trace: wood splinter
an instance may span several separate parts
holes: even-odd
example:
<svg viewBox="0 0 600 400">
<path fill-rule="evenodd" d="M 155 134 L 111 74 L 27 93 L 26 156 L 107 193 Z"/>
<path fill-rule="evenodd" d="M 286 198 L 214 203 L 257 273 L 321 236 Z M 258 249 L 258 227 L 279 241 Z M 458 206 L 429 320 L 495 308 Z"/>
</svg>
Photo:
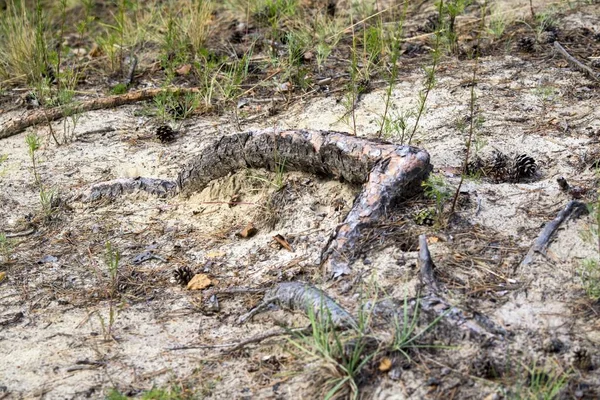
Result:
<svg viewBox="0 0 600 400">
<path fill-rule="evenodd" d="M 220 138 L 208 146 L 179 173 L 176 181 L 149 178 L 123 179 L 93 185 L 89 199 L 112 198 L 123 193 L 141 190 L 160 196 L 170 196 L 179 193 L 186 195 L 204 189 L 211 181 L 246 168 L 265 168 L 273 171 L 280 167 L 280 160 L 285 160 L 285 170 L 302 171 L 355 184 L 363 184 L 362 189 L 355 200 L 353 207 L 323 250 L 321 264 L 329 276 L 336 277 L 350 273 L 351 255 L 361 235 L 361 229 L 382 218 L 395 201 L 410 196 L 420 189 L 421 182 L 426 178 L 432 168 L 429 155 L 426 151 L 410 146 L 400 146 L 385 142 L 353 136 L 344 133 L 327 131 L 267 129 L 240 133 Z"/>
</svg>

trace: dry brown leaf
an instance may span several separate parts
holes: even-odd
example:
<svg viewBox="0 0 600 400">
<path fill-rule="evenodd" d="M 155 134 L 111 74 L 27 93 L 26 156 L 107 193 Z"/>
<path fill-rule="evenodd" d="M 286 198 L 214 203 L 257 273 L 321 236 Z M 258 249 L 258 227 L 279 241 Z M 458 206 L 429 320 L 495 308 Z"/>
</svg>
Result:
<svg viewBox="0 0 600 400">
<path fill-rule="evenodd" d="M 381 361 L 378 368 L 381 372 L 386 372 L 390 370 L 392 366 L 392 361 L 388 358 L 386 357 L 381 360 Z"/>
<path fill-rule="evenodd" d="M 236 234 L 238 237 L 245 238 L 249 238 L 253 236 L 257 233 L 257 230 L 252 223 L 253 222 L 249 222 L 244 228 L 244 229 Z"/>
<path fill-rule="evenodd" d="M 273 239 L 282 246 L 282 247 L 291 252 L 293 252 L 293 251 L 289 243 L 282 235 L 278 234 L 274 236 L 273 235 Z"/>
<path fill-rule="evenodd" d="M 191 70 L 191 64 L 185 64 L 179 68 L 175 71 L 177 75 L 184 76 L 189 74 Z"/>
<path fill-rule="evenodd" d="M 0 282 L 4 281 L 6 277 L 6 272 L 2 271 L 1 273 L 0 271 Z"/>
<path fill-rule="evenodd" d="M 428 244 L 435 243 L 439 242 L 440 240 L 440 238 L 435 236 L 430 236 L 426 238 L 428 239 L 427 240 Z"/>
<path fill-rule="evenodd" d="M 101 49 L 96 43 L 94 43 L 91 50 L 90 50 L 88 54 L 91 58 L 95 58 L 101 55 L 102 54 L 102 50 Z"/>
<path fill-rule="evenodd" d="M 196 274 L 190 281 L 187 286 L 188 291 L 189 290 L 200 290 L 204 289 L 208 287 L 213 283 L 210 279 L 206 274 Z"/>
</svg>

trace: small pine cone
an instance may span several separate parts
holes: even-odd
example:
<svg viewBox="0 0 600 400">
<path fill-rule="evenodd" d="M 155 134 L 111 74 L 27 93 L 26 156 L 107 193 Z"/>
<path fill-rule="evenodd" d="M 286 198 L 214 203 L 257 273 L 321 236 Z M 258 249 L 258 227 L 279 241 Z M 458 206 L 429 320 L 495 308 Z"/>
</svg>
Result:
<svg viewBox="0 0 600 400">
<path fill-rule="evenodd" d="M 584 348 L 577 348 L 574 352 L 572 361 L 572 365 L 576 368 L 581 371 L 588 371 L 593 369 L 592 358 L 588 351 Z"/>
<path fill-rule="evenodd" d="M 540 36 L 540 41 L 544 43 L 548 43 L 552 44 L 554 42 L 558 40 L 558 34 L 559 32 L 557 28 L 552 27 L 544 31 Z"/>
<path fill-rule="evenodd" d="M 187 266 L 182 266 L 184 267 L 177 268 L 173 273 L 173 275 L 175 279 L 178 284 L 184 286 L 188 284 L 193 277 L 194 275 L 193 271 Z"/>
<path fill-rule="evenodd" d="M 517 46 L 520 50 L 524 52 L 531 53 L 535 50 L 535 41 L 533 38 L 529 37 L 522 37 L 517 41 Z"/>
<path fill-rule="evenodd" d="M 174 138 L 175 133 L 171 127 L 167 125 L 162 125 L 158 127 L 156 131 L 156 135 L 162 143 L 166 143 L 171 141 L 175 139 Z"/>
<path fill-rule="evenodd" d="M 506 155 L 498 151 L 493 151 L 490 159 L 488 163 L 487 171 L 486 175 L 498 182 L 501 182 L 507 180 L 509 169 L 508 163 L 509 159 Z"/>
<path fill-rule="evenodd" d="M 537 166 L 535 160 L 531 157 L 524 154 L 519 154 L 514 159 L 514 164 L 513 168 L 512 175 L 515 181 L 518 181 L 523 178 L 529 178 L 533 176 L 537 170 Z"/>
<path fill-rule="evenodd" d="M 485 164 L 482 158 L 478 156 L 475 156 L 472 160 L 468 162 L 467 167 L 467 174 L 472 176 L 476 176 L 484 174 L 484 172 Z"/>
</svg>

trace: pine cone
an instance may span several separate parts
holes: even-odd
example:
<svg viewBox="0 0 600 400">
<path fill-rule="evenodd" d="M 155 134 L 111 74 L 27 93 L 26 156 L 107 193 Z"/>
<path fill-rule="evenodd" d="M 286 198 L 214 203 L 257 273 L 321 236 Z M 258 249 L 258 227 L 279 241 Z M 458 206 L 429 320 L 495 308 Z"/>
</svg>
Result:
<svg viewBox="0 0 600 400">
<path fill-rule="evenodd" d="M 184 267 L 177 268 L 173 273 L 173 275 L 175 279 L 178 284 L 183 286 L 187 285 L 194 275 L 193 271 L 187 266 L 182 266 Z"/>
<path fill-rule="evenodd" d="M 517 45 L 517 46 L 521 51 L 529 53 L 532 53 L 535 49 L 534 50 L 535 45 L 535 41 L 533 38 L 529 37 L 523 37 L 518 40 Z"/>
<path fill-rule="evenodd" d="M 485 169 L 485 164 L 484 160 L 480 157 L 479 156 L 475 156 L 472 160 L 468 162 L 467 167 L 467 174 L 471 176 L 480 176 L 485 174 L 484 167 Z"/>
<path fill-rule="evenodd" d="M 507 178 L 509 170 L 508 164 L 509 158 L 504 154 L 498 151 L 493 151 L 486 173 L 486 175 L 498 182 L 505 181 Z"/>
<path fill-rule="evenodd" d="M 514 163 L 512 174 L 515 181 L 518 181 L 523 178 L 529 178 L 533 176 L 537 170 L 537 166 L 535 160 L 531 157 L 524 154 L 515 156 Z"/>
<path fill-rule="evenodd" d="M 578 348 L 574 350 L 572 365 L 576 368 L 582 371 L 590 371 L 593 367 L 591 356 L 588 351 L 584 348 Z"/>
<path fill-rule="evenodd" d="M 175 133 L 171 127 L 167 125 L 162 125 L 157 128 L 156 133 L 156 134 L 158 138 L 162 143 L 166 143 L 174 140 L 174 137 Z"/>
</svg>

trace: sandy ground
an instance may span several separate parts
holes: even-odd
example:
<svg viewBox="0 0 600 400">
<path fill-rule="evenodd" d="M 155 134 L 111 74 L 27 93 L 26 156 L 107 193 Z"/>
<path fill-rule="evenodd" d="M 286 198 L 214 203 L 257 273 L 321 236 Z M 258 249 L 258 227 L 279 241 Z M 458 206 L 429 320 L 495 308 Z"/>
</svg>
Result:
<svg viewBox="0 0 600 400">
<path fill-rule="evenodd" d="M 57 148 L 44 126 L 34 130 L 44 139 L 38 166 L 41 182 L 67 200 L 68 207 L 30 234 L 10 240 L 10 251 L 0 256 L 6 278 L 0 285 L 0 398 L 100 398 L 113 388 L 134 396 L 144 390 L 177 384 L 192 388 L 202 398 L 310 398 L 318 395 L 305 372 L 312 367 L 279 338 L 229 354 L 218 348 L 170 350 L 180 345 L 233 343 L 284 324 L 303 326 L 307 318 L 281 310 L 268 310 L 240 327 L 234 321 L 258 301 L 258 296 L 245 294 L 221 297 L 218 313 L 200 312 L 201 293 L 180 288 L 172 279 L 173 269 L 184 266 L 209 275 L 216 287 L 240 286 L 257 287 L 292 279 L 311 280 L 354 313 L 361 289 L 376 281 L 378 289 L 397 299 L 413 292 L 416 280 L 414 236 L 392 241 L 383 249 L 375 249 L 353 265 L 362 278 L 348 293 L 341 285 L 323 279 L 317 267 L 321 249 L 350 208 L 359 188 L 301 173 L 287 173 L 280 203 L 268 205 L 276 190 L 274 173 L 258 170 L 243 171 L 217 181 L 189 198 L 158 199 L 144 194 L 127 195 L 111 203 L 91 204 L 74 198 L 95 183 L 119 177 L 175 177 L 179 169 L 214 138 L 238 131 L 231 116 L 187 120 L 174 143 L 163 145 L 151 136 L 152 121 L 139 113 L 142 105 L 86 113 L 80 119 L 71 142 Z M 433 238 L 430 249 L 453 301 L 483 313 L 511 333 L 493 347 L 462 337 L 449 349 L 426 352 L 409 368 L 374 374 L 364 385 L 366 396 L 377 398 L 500 398 L 533 363 L 569 374 L 569 384 L 561 394 L 566 398 L 598 398 L 600 381 L 596 371 L 577 367 L 576 356 L 587 350 L 592 367 L 600 368 L 600 319 L 584 294 L 578 272 L 583 259 L 598 256 L 596 247 L 584 237 L 593 222 L 589 215 L 563 224 L 546 257 L 538 256 L 532 265 L 520 269 L 519 263 L 544 224 L 553 219 L 571 197 L 560 190 L 555 180 L 562 175 L 573 185 L 592 187 L 595 177 L 586 164 L 600 134 L 600 104 L 597 86 L 557 58 L 524 59 L 515 54 L 480 59 L 477 110 L 483 121 L 476 134 L 483 155 L 495 149 L 508 153 L 527 153 L 541 166 L 535 180 L 517 184 L 467 180 L 462 189 L 469 201 L 459 211 L 463 224 L 444 230 L 425 230 Z M 465 133 L 457 129 L 457 122 L 468 116 L 472 61 L 443 61 L 414 143 L 430 152 L 435 172 L 453 187 L 459 182 L 451 168 L 460 166 L 464 155 Z M 0 230 L 15 233 L 28 229 L 28 219 L 40 212 L 40 201 L 23 133 L 1 141 L 0 153 L 9 155 L 0 179 Z M 350 125 L 340 120 L 347 109 L 333 96 L 299 103 L 273 117 L 243 125 L 242 129 L 278 127 L 350 131 Z M 368 137 L 376 135 L 384 106 L 384 89 L 365 94 L 356 108 L 356 133 Z M 417 99 L 414 83 L 422 81 L 417 67 L 402 77 L 393 92 L 392 110 L 414 109 Z M 108 300 L 109 273 L 105 263 L 106 241 L 121 252 L 120 275 L 131 283 L 116 299 Z M 507 358 L 513 359 L 512 374 L 498 380 L 476 374 L 478 359 L 506 366 Z M 258 234 L 246 240 L 235 236 L 250 221 L 258 227 Z M 273 245 L 272 236 L 279 233 L 291 241 L 293 253 Z M 134 264 L 134 257 L 148 248 L 161 258 Z M 564 24 L 590 24 L 590 18 L 570 15 Z M 0 116 L 0 124 L 22 115 L 14 111 Z M 116 130 L 103 134 L 85 133 L 110 126 Z M 407 209 L 390 210 L 390 222 Z M 108 335 L 111 306 L 114 322 Z M 242 204 L 227 205 L 234 198 Z M 63 132 L 60 121 L 54 130 Z"/>
</svg>

